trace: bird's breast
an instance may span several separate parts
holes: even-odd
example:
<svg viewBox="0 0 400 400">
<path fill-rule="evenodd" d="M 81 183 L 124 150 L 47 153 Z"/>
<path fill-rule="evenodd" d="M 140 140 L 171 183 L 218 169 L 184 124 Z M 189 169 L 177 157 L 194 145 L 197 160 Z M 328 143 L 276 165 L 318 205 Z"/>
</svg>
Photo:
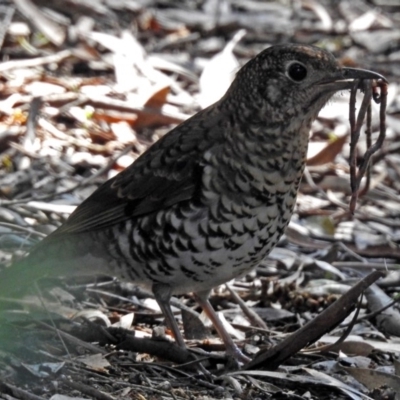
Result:
<svg viewBox="0 0 400 400">
<path fill-rule="evenodd" d="M 115 259 L 116 269 L 129 273 L 129 278 L 146 285 L 161 281 L 170 285 L 174 293 L 205 290 L 247 272 L 261 261 L 277 243 L 282 235 L 291 217 L 295 203 L 298 185 L 300 181 L 304 163 L 303 149 L 295 149 L 295 144 L 283 146 L 277 154 L 253 151 L 259 147 L 246 145 L 250 152 L 237 154 L 233 146 L 215 148 L 205 154 L 202 175 L 195 197 L 123 224 L 109 236 L 116 239 L 107 244 L 107 252 Z"/>
</svg>

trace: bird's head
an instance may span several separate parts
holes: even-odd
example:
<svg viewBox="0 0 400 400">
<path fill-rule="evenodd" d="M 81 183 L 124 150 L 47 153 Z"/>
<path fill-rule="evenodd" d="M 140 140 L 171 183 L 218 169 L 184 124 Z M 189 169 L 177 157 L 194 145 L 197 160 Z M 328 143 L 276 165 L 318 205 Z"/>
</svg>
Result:
<svg viewBox="0 0 400 400">
<path fill-rule="evenodd" d="M 299 114 L 314 120 L 320 110 L 335 92 L 351 88 L 354 80 L 365 79 L 385 79 L 381 74 L 366 70 L 340 67 L 333 55 L 327 51 L 316 47 L 307 45 L 286 44 L 273 46 L 263 51 L 257 56 L 251 60 L 239 71 L 230 91 L 241 105 L 245 113 L 247 109 L 258 109 L 271 121 L 283 121 Z"/>
</svg>

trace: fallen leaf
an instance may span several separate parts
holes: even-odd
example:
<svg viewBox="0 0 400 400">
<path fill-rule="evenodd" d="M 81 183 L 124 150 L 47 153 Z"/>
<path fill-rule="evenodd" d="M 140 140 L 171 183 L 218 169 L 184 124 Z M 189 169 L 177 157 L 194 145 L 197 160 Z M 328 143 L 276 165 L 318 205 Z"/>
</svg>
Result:
<svg viewBox="0 0 400 400">
<path fill-rule="evenodd" d="M 337 137 L 331 141 L 321 144 L 321 142 L 311 142 L 309 146 L 307 158 L 307 166 L 313 166 L 322 165 L 333 162 L 338 154 L 342 151 L 343 147 L 347 140 L 348 135 L 343 135 L 345 136 Z"/>
<path fill-rule="evenodd" d="M 154 87 L 154 91 L 150 96 L 148 100 L 143 104 L 147 107 L 154 108 L 161 108 L 167 101 L 167 97 L 170 92 L 170 85 L 161 84 Z"/>
</svg>

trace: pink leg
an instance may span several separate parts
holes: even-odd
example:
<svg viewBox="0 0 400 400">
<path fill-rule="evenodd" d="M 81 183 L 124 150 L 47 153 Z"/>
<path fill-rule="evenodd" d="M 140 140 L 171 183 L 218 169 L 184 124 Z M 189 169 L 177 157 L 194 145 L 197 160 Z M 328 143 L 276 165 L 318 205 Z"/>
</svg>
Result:
<svg viewBox="0 0 400 400">
<path fill-rule="evenodd" d="M 196 300 L 211 321 L 225 345 L 227 354 L 231 356 L 240 362 L 244 363 L 248 363 L 251 359 L 243 354 L 234 342 L 224 327 L 215 311 L 210 303 L 208 299 L 210 292 L 206 291 L 207 292 L 200 292 L 194 293 L 195 300 Z"/>
</svg>

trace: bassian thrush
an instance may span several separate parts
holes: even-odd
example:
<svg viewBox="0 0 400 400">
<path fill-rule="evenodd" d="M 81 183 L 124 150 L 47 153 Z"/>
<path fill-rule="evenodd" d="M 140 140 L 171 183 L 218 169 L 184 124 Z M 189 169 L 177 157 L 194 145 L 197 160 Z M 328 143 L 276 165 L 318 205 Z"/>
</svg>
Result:
<svg viewBox="0 0 400 400">
<path fill-rule="evenodd" d="M 28 286 L 40 276 L 103 273 L 130 280 L 151 289 L 178 344 L 186 347 L 169 304 L 171 295 L 192 292 L 225 343 L 228 353 L 240 359 L 242 355 L 220 322 L 208 299 L 211 288 L 248 272 L 260 263 L 277 243 L 291 217 L 306 158 L 310 126 L 320 110 L 335 92 L 351 88 L 355 79 L 385 79 L 377 73 L 361 69 L 341 68 L 330 53 L 313 46 L 288 44 L 269 47 L 242 67 L 228 91 L 220 101 L 201 111 L 172 130 L 152 146 L 125 170 L 102 185 L 74 211 L 65 223 L 31 250 L 29 256 L 0 274 L 0 292 L 3 296 L 15 287 Z"/>
</svg>

